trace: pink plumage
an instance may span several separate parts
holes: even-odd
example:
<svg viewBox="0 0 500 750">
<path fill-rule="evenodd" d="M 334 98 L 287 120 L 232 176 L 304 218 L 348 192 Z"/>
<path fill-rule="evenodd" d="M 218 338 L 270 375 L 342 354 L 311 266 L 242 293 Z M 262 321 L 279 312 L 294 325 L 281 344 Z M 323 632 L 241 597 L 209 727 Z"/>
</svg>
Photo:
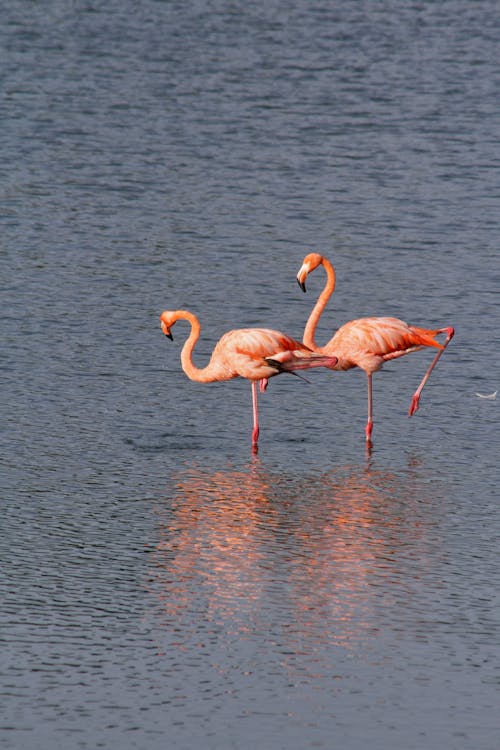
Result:
<svg viewBox="0 0 500 750">
<path fill-rule="evenodd" d="M 417 411 L 421 392 L 438 360 L 454 334 L 453 327 L 429 329 L 409 325 L 403 321 L 393 317 L 370 317 L 353 320 L 343 325 L 324 346 L 318 346 L 315 341 L 315 331 L 321 315 L 335 288 L 336 278 L 334 269 L 329 260 L 317 253 L 309 253 L 305 258 L 296 278 L 305 292 L 305 281 L 308 275 L 321 264 L 327 273 L 327 281 L 309 317 L 305 327 L 303 341 L 313 351 L 336 356 L 338 361 L 331 369 L 344 370 L 359 367 L 367 373 L 368 381 L 368 421 L 365 429 L 366 441 L 370 442 L 373 428 L 372 387 L 372 374 L 381 368 L 384 362 L 397 358 L 426 347 L 434 347 L 439 349 L 412 398 L 409 410 L 410 417 Z M 435 337 L 443 332 L 447 334 L 444 343 L 437 342 Z"/>
<path fill-rule="evenodd" d="M 195 366 L 192 359 L 194 347 L 200 336 L 201 328 L 198 318 L 191 312 L 185 310 L 163 311 L 160 317 L 161 330 L 167 337 L 172 338 L 171 329 L 178 320 L 186 320 L 192 327 L 181 353 L 181 361 L 184 372 L 192 380 L 204 383 L 229 380 L 239 376 L 249 379 L 252 385 L 253 417 L 252 448 L 257 451 L 259 430 L 257 396 L 257 382 L 260 382 L 260 391 L 265 390 L 268 379 L 283 372 L 292 372 L 324 366 L 333 367 L 338 360 L 335 356 L 313 352 L 304 344 L 281 332 L 271 329 L 255 328 L 235 329 L 224 334 L 217 343 L 206 366 L 202 369 Z"/>
</svg>

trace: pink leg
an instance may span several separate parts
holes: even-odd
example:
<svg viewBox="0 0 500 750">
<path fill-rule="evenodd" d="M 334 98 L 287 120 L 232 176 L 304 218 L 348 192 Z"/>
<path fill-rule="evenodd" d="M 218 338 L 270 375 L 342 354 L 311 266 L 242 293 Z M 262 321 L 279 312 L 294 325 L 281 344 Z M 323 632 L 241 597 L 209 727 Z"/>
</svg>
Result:
<svg viewBox="0 0 500 750">
<path fill-rule="evenodd" d="M 258 404 L 257 385 L 257 381 L 252 381 L 251 385 L 252 385 L 253 414 L 253 420 L 252 443 L 252 452 L 256 453 L 258 449 L 259 426 L 258 417 Z"/>
<path fill-rule="evenodd" d="M 454 335 L 454 327 L 448 327 L 439 330 L 438 333 L 447 333 L 447 336 L 443 344 L 443 348 L 439 350 L 425 374 L 420 384 L 414 394 L 409 409 L 409 416 L 411 416 L 419 409 L 419 401 L 421 393 L 431 373 L 448 344 Z"/>
<path fill-rule="evenodd" d="M 371 442 L 371 436 L 373 429 L 372 406 L 372 377 L 371 373 L 367 373 L 368 381 L 368 419 L 365 430 L 366 440 L 368 443 Z"/>
<path fill-rule="evenodd" d="M 266 388 L 267 390 L 268 382 L 268 378 L 263 378 L 259 380 L 259 388 L 261 393 L 265 392 Z"/>
</svg>

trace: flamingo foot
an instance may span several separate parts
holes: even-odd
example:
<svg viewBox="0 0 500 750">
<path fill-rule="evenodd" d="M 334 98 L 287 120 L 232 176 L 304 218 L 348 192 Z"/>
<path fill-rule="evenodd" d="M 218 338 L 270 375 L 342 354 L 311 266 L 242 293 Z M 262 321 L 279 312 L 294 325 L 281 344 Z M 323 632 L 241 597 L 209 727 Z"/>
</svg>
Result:
<svg viewBox="0 0 500 750">
<path fill-rule="evenodd" d="M 371 443 L 371 437 L 373 429 L 373 421 L 369 420 L 366 425 L 365 431 L 366 439 L 367 443 Z"/>
<path fill-rule="evenodd" d="M 418 409 L 419 407 L 419 402 L 420 394 L 416 393 L 415 393 L 412 398 L 411 404 L 410 405 L 408 414 L 410 417 L 414 415 Z"/>
<path fill-rule="evenodd" d="M 265 392 L 266 388 L 267 390 L 268 382 L 268 378 L 261 378 L 259 382 L 259 389 L 261 393 Z"/>
<path fill-rule="evenodd" d="M 257 453 L 258 449 L 259 426 L 255 426 L 252 432 L 252 451 L 254 454 Z"/>
</svg>

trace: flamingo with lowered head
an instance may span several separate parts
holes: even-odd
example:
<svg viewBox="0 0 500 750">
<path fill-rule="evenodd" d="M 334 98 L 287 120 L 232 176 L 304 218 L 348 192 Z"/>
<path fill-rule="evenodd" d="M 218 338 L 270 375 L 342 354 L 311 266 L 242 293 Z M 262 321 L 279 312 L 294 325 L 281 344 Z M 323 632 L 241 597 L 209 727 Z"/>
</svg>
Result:
<svg viewBox="0 0 500 750">
<path fill-rule="evenodd" d="M 162 332 L 172 340 L 171 329 L 178 320 L 186 320 L 191 326 L 191 331 L 181 351 L 181 362 L 184 372 L 193 381 L 204 382 L 225 381 L 240 376 L 249 379 L 252 387 L 253 415 L 252 448 L 255 453 L 258 447 L 259 427 L 258 415 L 257 382 L 260 381 L 260 391 L 264 391 L 267 385 L 268 379 L 283 372 L 290 372 L 324 366 L 333 367 L 337 361 L 337 357 L 313 352 L 302 343 L 279 331 L 259 328 L 235 329 L 224 334 L 217 343 L 207 365 L 201 369 L 195 366 L 192 358 L 194 347 L 200 336 L 201 326 L 197 316 L 187 310 L 163 311 L 160 317 Z"/>
<path fill-rule="evenodd" d="M 335 355 L 339 360 L 330 368 L 336 370 L 347 370 L 358 366 L 366 372 L 368 380 L 368 419 L 365 430 L 366 440 L 370 444 L 373 427 L 372 385 L 372 374 L 380 369 L 386 361 L 395 359 L 426 347 L 434 347 L 439 349 L 414 394 L 409 407 L 409 416 L 413 415 L 419 407 L 420 395 L 431 373 L 454 334 L 454 327 L 427 329 L 409 325 L 402 320 L 392 317 L 369 317 L 353 320 L 340 327 L 325 346 L 317 346 L 315 340 L 315 332 L 320 317 L 335 288 L 336 276 L 333 266 L 328 259 L 317 253 L 310 253 L 305 257 L 296 279 L 304 292 L 307 276 L 319 266 L 323 266 L 327 275 L 327 281 L 306 323 L 303 339 L 305 345 L 318 353 Z M 439 343 L 435 337 L 439 334 L 446 334 L 445 342 Z"/>
</svg>

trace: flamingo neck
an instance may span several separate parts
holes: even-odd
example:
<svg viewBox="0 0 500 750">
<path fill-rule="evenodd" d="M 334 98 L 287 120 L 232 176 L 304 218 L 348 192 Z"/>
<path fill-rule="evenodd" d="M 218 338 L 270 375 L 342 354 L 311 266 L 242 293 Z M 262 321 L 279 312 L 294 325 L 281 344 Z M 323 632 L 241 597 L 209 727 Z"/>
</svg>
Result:
<svg viewBox="0 0 500 750">
<path fill-rule="evenodd" d="M 328 259 L 322 258 L 321 262 L 327 274 L 327 281 L 315 305 L 310 314 L 304 330 L 303 341 L 306 346 L 313 349 L 317 348 L 315 341 L 315 333 L 317 325 L 329 299 L 334 292 L 336 281 L 336 276 L 334 268 Z"/>
<path fill-rule="evenodd" d="M 183 310 L 177 311 L 175 320 L 185 320 L 189 322 L 191 326 L 191 330 L 189 335 L 183 346 L 181 353 L 181 362 L 183 370 L 188 377 L 192 380 L 200 382 L 206 382 L 211 379 L 210 374 L 210 363 L 207 367 L 199 369 L 193 362 L 193 350 L 200 336 L 201 330 L 201 325 L 198 319 L 193 313 Z"/>
</svg>

